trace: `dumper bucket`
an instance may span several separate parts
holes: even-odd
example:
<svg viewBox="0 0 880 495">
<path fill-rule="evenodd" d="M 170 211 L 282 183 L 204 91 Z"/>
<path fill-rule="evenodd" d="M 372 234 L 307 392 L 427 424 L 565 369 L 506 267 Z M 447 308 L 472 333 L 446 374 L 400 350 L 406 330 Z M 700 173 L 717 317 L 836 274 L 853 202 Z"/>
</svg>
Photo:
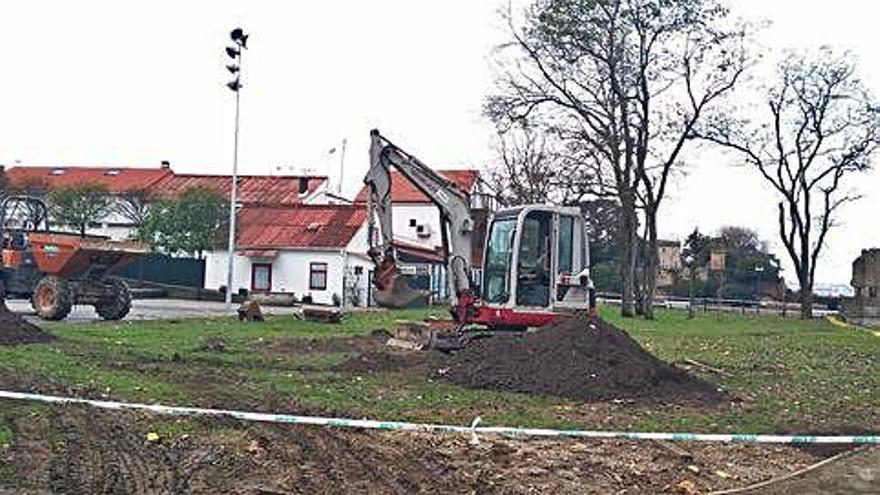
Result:
<svg viewBox="0 0 880 495">
<path fill-rule="evenodd" d="M 51 233 L 30 233 L 27 240 L 33 247 L 34 258 L 38 268 L 43 273 L 69 279 L 81 277 L 90 272 L 109 272 L 124 265 L 149 251 L 144 244 L 133 241 L 114 241 L 102 238 L 84 237 L 69 234 Z"/>
<path fill-rule="evenodd" d="M 406 278 L 395 274 L 392 280 L 384 289 L 376 289 L 374 295 L 374 299 L 379 306 L 390 308 L 397 308 L 418 307 L 427 305 L 430 292 L 411 288 Z"/>
</svg>

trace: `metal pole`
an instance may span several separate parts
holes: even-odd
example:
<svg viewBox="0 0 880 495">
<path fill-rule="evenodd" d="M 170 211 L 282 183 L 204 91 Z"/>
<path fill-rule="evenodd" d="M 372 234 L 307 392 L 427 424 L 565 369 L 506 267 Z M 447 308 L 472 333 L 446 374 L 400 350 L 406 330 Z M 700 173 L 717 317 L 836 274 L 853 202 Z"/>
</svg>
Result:
<svg viewBox="0 0 880 495">
<path fill-rule="evenodd" d="M 339 181 L 338 185 L 337 192 L 341 197 L 342 192 L 342 188 L 344 173 L 344 162 L 347 143 L 347 139 L 343 138 L 342 143 L 340 163 Z"/>
<path fill-rule="evenodd" d="M 234 152 L 229 217 L 228 255 L 227 272 L 227 289 L 225 297 L 226 310 L 231 312 L 232 306 L 233 276 L 236 226 L 237 179 L 240 114 L 240 97 L 241 89 L 240 85 L 236 92 L 234 143 Z M 241 81 L 243 64 L 243 47 L 239 47 L 239 67 L 238 80 Z"/>
</svg>

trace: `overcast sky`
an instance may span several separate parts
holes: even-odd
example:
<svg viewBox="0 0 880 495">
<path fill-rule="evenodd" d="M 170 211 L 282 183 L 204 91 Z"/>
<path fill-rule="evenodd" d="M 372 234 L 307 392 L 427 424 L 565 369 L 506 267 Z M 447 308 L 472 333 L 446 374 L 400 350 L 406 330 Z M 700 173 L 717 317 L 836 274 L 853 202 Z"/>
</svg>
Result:
<svg viewBox="0 0 880 495">
<path fill-rule="evenodd" d="M 399 0 L 295 2 L 164 1 L 136 2 L 78 0 L 74 2 L 6 2 L 0 20 L 4 43 L 0 81 L 0 164 L 154 166 L 169 159 L 177 172 L 230 173 L 231 167 L 234 97 L 226 87 L 224 47 L 230 28 L 240 25 L 253 35 L 246 56 L 242 111 L 241 169 L 245 174 L 290 173 L 308 170 L 338 179 L 339 156 L 326 153 L 348 139 L 343 191 L 354 195 L 366 168 L 368 131 L 375 127 L 431 165 L 446 168 L 481 167 L 493 161 L 491 130 L 481 115 L 481 103 L 491 87 L 491 49 L 504 39 L 494 0 Z M 677 182 L 672 201 L 662 210 L 661 231 L 666 237 L 681 238 L 696 226 L 710 232 L 727 223 L 755 227 L 782 258 L 775 231 L 773 198 L 751 171 L 728 166 L 719 155 L 690 150 L 688 175 Z M 880 58 L 874 55 L 875 21 L 868 2 L 853 0 L 737 0 L 736 13 L 773 22 L 761 39 L 771 49 L 828 44 L 851 49 L 860 59 L 862 77 L 880 95 Z M 874 171 L 857 182 L 866 199 L 845 209 L 844 225 L 834 232 L 817 278 L 819 282 L 848 282 L 851 262 L 863 247 L 880 246 L 876 212 L 880 212 L 880 172 Z"/>
</svg>

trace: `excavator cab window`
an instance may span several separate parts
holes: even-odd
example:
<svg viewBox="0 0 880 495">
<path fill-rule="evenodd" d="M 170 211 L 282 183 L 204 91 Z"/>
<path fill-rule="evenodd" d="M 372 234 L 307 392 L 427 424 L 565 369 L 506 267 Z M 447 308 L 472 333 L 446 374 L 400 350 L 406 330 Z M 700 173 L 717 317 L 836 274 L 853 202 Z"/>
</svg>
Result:
<svg viewBox="0 0 880 495">
<path fill-rule="evenodd" d="M 513 249 L 513 241 L 516 228 L 516 218 L 507 218 L 493 221 L 491 225 L 485 258 L 485 268 L 483 276 L 483 295 L 485 302 L 501 304 L 508 302 L 510 291 L 510 268 Z"/>
<path fill-rule="evenodd" d="M 558 274 L 569 274 L 573 271 L 574 245 L 574 217 L 562 214 L 559 218 L 558 257 Z"/>
<path fill-rule="evenodd" d="M 551 281 L 552 251 L 551 234 L 553 217 L 552 213 L 543 211 L 533 211 L 526 216 L 523 222 L 520 241 L 517 271 L 516 304 L 521 306 L 544 307 L 549 305 Z"/>
</svg>

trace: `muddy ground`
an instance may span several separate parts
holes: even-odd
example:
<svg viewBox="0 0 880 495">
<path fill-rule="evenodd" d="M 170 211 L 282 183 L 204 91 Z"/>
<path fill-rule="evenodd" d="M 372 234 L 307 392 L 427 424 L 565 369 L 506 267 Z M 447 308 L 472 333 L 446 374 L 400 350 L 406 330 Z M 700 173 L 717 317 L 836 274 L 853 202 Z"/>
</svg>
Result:
<svg viewBox="0 0 880 495">
<path fill-rule="evenodd" d="M 0 345 L 14 345 L 40 343 L 50 342 L 54 337 L 26 320 L 16 313 L 11 312 L 5 307 L 5 303 L 0 302 Z"/>
<path fill-rule="evenodd" d="M 18 416 L 11 422 L 17 441 L 2 455 L 7 474 L 0 485 L 18 490 L 84 494 L 137 493 L 486 493 L 641 493 L 679 492 L 686 486 L 700 492 L 752 483 L 807 465 L 815 459 L 803 451 L 787 448 L 747 446 L 682 445 L 693 458 L 688 458 L 660 444 L 617 441 L 535 440 L 484 438 L 478 446 L 470 446 L 466 438 L 409 433 L 371 432 L 278 425 L 256 425 L 216 419 L 186 420 L 197 424 L 184 434 L 168 435 L 151 442 L 147 436 L 163 418 L 136 413 L 101 411 L 77 406 L 58 406 Z"/>
<path fill-rule="evenodd" d="M 786 474 L 822 459 L 820 453 L 780 446 L 697 444 L 665 444 L 653 442 L 536 439 L 485 437 L 474 447 L 465 436 L 365 431 L 248 423 L 216 418 L 171 418 L 143 413 L 95 410 L 82 406 L 46 406 L 0 401 L 0 427 L 7 426 L 14 439 L 9 446 L 0 446 L 0 492 L 23 493 L 240 493 L 244 494 L 329 493 L 699 493 L 744 486 Z M 299 406 L 293 398 L 261 397 L 248 391 L 246 381 L 233 370 L 198 361 L 138 361 L 119 358 L 111 364 L 120 370 L 145 372 L 200 391 L 198 406 L 347 415 L 345 411 L 317 411 Z M 260 348 L 268 357 L 343 352 L 355 356 L 336 369 L 353 374 L 388 372 L 425 375 L 448 358 L 384 348 L 385 336 L 375 336 L 311 340 L 286 338 L 262 344 Z M 106 391 L 70 388 L 26 375 L 6 374 L 0 377 L 0 388 L 103 398 Z M 204 341 L 206 350 L 224 353 L 223 340 Z M 599 428 L 601 423 L 584 423 Z"/>
</svg>

